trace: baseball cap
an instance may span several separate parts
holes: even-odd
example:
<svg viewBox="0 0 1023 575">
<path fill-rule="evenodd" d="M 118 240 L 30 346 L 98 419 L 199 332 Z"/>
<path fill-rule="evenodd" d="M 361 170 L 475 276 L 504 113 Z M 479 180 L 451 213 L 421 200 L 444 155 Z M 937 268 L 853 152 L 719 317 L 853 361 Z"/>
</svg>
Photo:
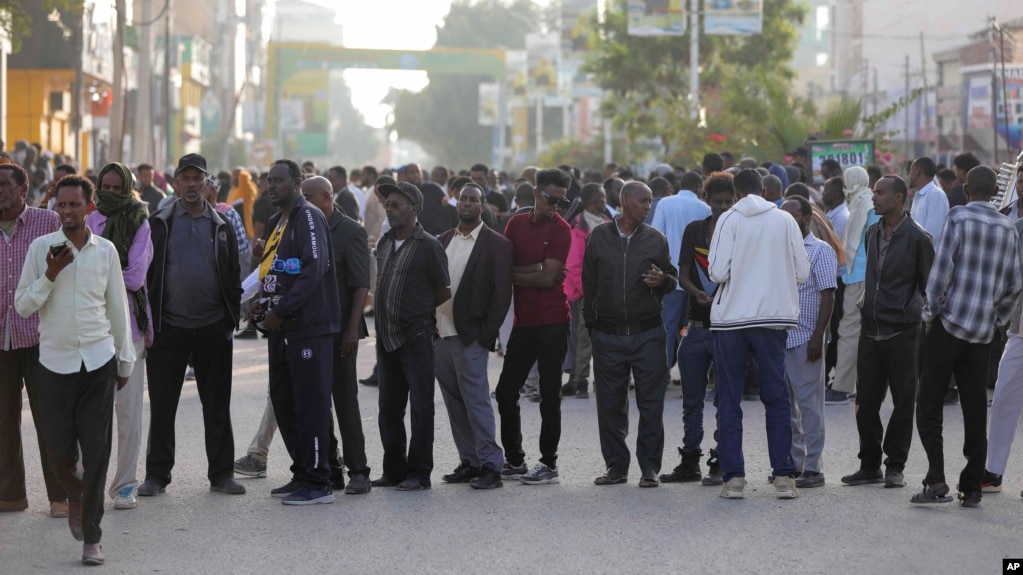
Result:
<svg viewBox="0 0 1023 575">
<path fill-rule="evenodd" d="M 174 173 L 175 176 L 188 167 L 193 167 L 198 169 L 204 173 L 208 173 L 206 160 L 204 156 L 197 154 L 188 154 L 181 157 L 178 163 L 178 165 Z"/>
<path fill-rule="evenodd" d="M 421 210 L 423 206 L 424 200 L 423 195 L 419 188 L 415 185 L 407 182 L 401 182 L 396 185 L 386 183 L 377 185 L 377 189 L 385 199 L 391 194 L 395 192 L 400 193 L 406 197 L 411 203 Z"/>
</svg>

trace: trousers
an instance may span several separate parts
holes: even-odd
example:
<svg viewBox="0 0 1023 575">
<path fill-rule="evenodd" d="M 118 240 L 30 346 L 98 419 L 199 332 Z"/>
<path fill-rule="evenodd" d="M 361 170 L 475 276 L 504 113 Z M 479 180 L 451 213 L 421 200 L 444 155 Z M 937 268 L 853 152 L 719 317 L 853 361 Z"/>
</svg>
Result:
<svg viewBox="0 0 1023 575">
<path fill-rule="evenodd" d="M 449 417 L 454 441 L 461 461 L 478 468 L 488 463 L 495 471 L 501 471 L 505 455 L 496 441 L 495 417 L 489 395 L 489 383 L 487 375 L 488 351 L 476 341 L 466 347 L 457 335 L 439 339 L 435 342 L 436 376 Z"/>
</svg>

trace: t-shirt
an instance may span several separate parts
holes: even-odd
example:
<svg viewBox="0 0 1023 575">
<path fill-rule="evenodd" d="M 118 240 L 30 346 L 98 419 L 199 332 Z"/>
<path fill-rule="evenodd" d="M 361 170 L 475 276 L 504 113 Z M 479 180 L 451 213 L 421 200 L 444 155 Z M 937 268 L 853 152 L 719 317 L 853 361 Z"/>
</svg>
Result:
<svg viewBox="0 0 1023 575">
<path fill-rule="evenodd" d="M 558 213 L 535 224 L 529 220 L 530 212 L 518 213 L 507 221 L 505 236 L 513 243 L 513 267 L 533 266 L 548 259 L 566 263 L 571 244 L 571 227 Z M 514 327 L 531 327 L 564 323 L 570 320 L 569 306 L 562 282 L 556 282 L 551 288 L 526 287 L 514 285 Z"/>
<path fill-rule="evenodd" d="M 678 265 L 680 270 L 683 266 L 690 265 L 689 279 L 699 288 L 709 296 L 713 297 L 718 284 L 710 280 L 708 269 L 709 241 L 707 235 L 711 217 L 692 222 L 684 229 Z M 688 316 L 690 321 L 702 322 L 709 325 L 711 312 L 711 306 L 705 306 L 698 304 L 695 295 L 689 295 L 690 303 Z"/>
</svg>

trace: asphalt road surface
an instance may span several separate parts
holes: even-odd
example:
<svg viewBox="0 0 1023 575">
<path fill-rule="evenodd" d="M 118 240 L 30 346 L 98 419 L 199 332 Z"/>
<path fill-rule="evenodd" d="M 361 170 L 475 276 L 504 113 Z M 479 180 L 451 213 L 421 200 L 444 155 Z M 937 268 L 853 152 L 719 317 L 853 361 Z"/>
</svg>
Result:
<svg viewBox="0 0 1023 575">
<path fill-rule="evenodd" d="M 270 489 L 287 483 L 290 463 L 279 436 L 273 442 L 266 479 L 240 478 L 249 493 L 236 497 L 208 492 L 200 404 L 193 383 L 187 383 L 177 417 L 177 463 L 166 495 L 141 499 L 136 510 L 115 511 L 108 499 L 102 526 L 106 565 L 98 569 L 109 573 L 380 574 L 403 573 L 854 573 L 1001 573 L 1002 558 L 1023 558 L 1023 456 L 1011 457 L 1003 493 L 985 495 L 981 509 L 963 509 L 956 503 L 920 508 L 908 503 L 927 471 L 925 453 L 915 439 L 906 471 L 907 489 L 883 489 L 881 485 L 844 487 L 838 479 L 859 467 L 853 405 L 827 407 L 826 487 L 803 490 L 796 500 L 777 500 L 769 483 L 763 408 L 758 402 L 744 402 L 747 499 L 721 500 L 718 488 L 675 483 L 654 489 L 638 489 L 639 469 L 633 464 L 628 485 L 596 487 L 592 480 L 602 473 L 594 399 L 565 398 L 562 405 L 563 431 L 559 456 L 560 485 L 528 486 L 507 480 L 502 490 L 476 491 L 465 485 L 445 485 L 439 478 L 458 464 L 440 391 L 435 398 L 436 434 L 433 490 L 413 494 L 378 488 L 365 495 L 338 495 L 335 504 L 292 508 L 269 496 Z M 23 426 L 30 508 L 25 512 L 0 514 L 0 575 L 80 572 L 81 544 L 72 539 L 64 519 L 49 519 L 31 416 L 26 399 Z M 236 342 L 232 409 L 237 458 L 243 455 L 257 427 L 266 399 L 265 340 Z M 382 455 L 376 418 L 377 389 L 360 386 L 360 403 L 370 465 L 378 477 Z M 662 472 L 675 467 L 682 430 L 680 387 L 670 386 L 665 407 L 666 446 Z M 945 410 L 947 476 L 953 485 L 961 467 L 962 417 L 958 405 Z M 522 401 L 523 429 L 528 464 L 536 462 L 539 427 L 538 404 Z M 364 378 L 374 365 L 372 338 L 360 348 L 359 373 Z M 503 359 L 492 354 L 489 369 L 491 385 L 495 387 Z M 707 451 L 715 410 L 707 403 Z M 632 408 L 630 446 L 633 450 L 637 414 Z M 144 455 L 140 460 L 140 480 L 144 478 Z"/>
</svg>

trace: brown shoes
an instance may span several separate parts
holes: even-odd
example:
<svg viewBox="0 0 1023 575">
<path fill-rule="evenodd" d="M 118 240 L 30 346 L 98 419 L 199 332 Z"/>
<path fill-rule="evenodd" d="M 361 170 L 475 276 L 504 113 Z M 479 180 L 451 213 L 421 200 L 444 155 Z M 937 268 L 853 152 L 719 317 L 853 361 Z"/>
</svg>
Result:
<svg viewBox="0 0 1023 575">
<path fill-rule="evenodd" d="M 0 500 L 0 512 L 15 512 L 27 509 L 28 505 L 27 499 L 23 498 L 18 500 Z"/>
<path fill-rule="evenodd" d="M 68 507 L 69 511 L 68 516 L 68 522 L 69 528 L 74 539 L 78 541 L 84 541 L 83 526 L 83 510 L 81 502 L 69 502 Z"/>
<path fill-rule="evenodd" d="M 69 504 L 65 501 L 52 501 L 50 504 L 50 518 L 65 518 L 69 516 Z"/>
<path fill-rule="evenodd" d="M 82 564 L 90 566 L 96 566 L 103 565 L 105 560 L 101 545 L 97 543 L 92 544 L 84 544 L 83 549 Z"/>
</svg>

